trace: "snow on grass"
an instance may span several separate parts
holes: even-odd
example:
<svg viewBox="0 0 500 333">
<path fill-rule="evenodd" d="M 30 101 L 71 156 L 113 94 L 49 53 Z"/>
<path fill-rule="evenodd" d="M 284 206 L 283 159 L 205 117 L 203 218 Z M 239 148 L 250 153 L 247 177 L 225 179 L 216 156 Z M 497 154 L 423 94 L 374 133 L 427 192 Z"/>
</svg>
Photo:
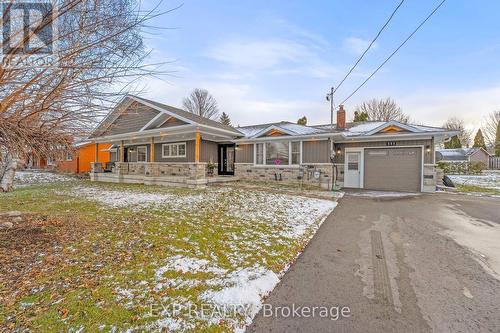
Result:
<svg viewBox="0 0 500 333">
<path fill-rule="evenodd" d="M 70 326 L 77 327 L 83 322 L 87 331 L 106 323 L 106 329 L 115 325 L 117 330 L 158 331 L 165 329 L 169 331 L 242 331 L 260 310 L 263 300 L 273 289 L 321 224 L 337 205 L 336 201 L 270 191 L 226 187 L 215 187 L 199 190 L 108 184 L 94 184 L 80 181 L 79 185 L 67 184 L 48 192 L 42 191 L 44 196 L 54 195 L 58 204 L 50 207 L 64 211 L 70 206 L 93 219 L 97 216 L 98 233 L 90 234 L 92 240 L 77 247 L 79 251 L 67 251 L 68 260 L 79 262 L 92 258 L 91 265 L 102 261 L 105 255 L 115 259 L 99 269 L 99 288 L 112 290 L 112 300 L 126 311 L 134 314 L 138 321 L 124 323 L 110 320 L 105 323 L 98 317 L 86 318 Z M 89 301 L 81 311 L 88 313 L 99 313 Z M 209 315 L 199 312 L 200 307 L 207 304 L 215 311 Z M 91 248 L 84 259 L 81 251 L 96 242 L 98 253 Z M 179 313 L 172 313 L 170 306 L 182 307 Z M 149 306 L 158 310 L 150 314 Z M 189 311 L 192 306 L 197 307 L 198 311 Z M 68 298 L 58 306 L 63 307 Z M 224 311 L 233 308 L 236 312 Z"/>
<path fill-rule="evenodd" d="M 241 310 L 240 313 L 244 318 L 244 323 L 235 322 L 233 325 L 236 331 L 242 331 L 246 325 L 250 325 L 254 317 L 262 307 L 262 301 L 275 287 L 279 281 L 279 276 L 272 271 L 259 266 L 247 267 L 233 272 L 218 282 L 225 287 L 219 290 L 209 290 L 201 295 L 201 299 L 212 303 L 221 308 L 228 308 L 233 307 Z M 226 318 L 220 317 L 211 319 L 217 322 Z"/>
<path fill-rule="evenodd" d="M 49 172 L 39 171 L 17 171 L 15 174 L 14 183 L 14 187 L 18 188 L 32 185 L 49 184 L 51 183 L 66 182 L 74 180 L 75 179 L 67 176 Z"/>
<path fill-rule="evenodd" d="M 64 194 L 82 197 L 88 200 L 95 201 L 103 205 L 115 208 L 127 208 L 135 211 L 152 207 L 159 208 L 164 206 L 176 211 L 191 210 L 215 205 L 220 196 L 232 196 L 233 202 L 228 213 L 236 219 L 249 220 L 269 221 L 276 225 L 276 232 L 285 237 L 294 238 L 302 236 L 314 223 L 328 215 L 337 205 L 336 201 L 295 196 L 293 195 L 233 189 L 229 188 L 211 188 L 208 193 L 201 193 L 184 195 L 172 193 L 155 193 L 132 191 L 105 190 L 101 188 L 89 186 L 79 186 Z"/>
<path fill-rule="evenodd" d="M 85 186 L 74 187 L 71 191 L 64 192 L 69 195 L 82 197 L 88 200 L 94 201 L 106 206 L 114 208 L 127 208 L 133 210 L 141 210 L 150 207 L 156 207 L 170 203 L 180 206 L 183 205 L 190 205 L 195 203 L 201 201 L 200 195 L 193 195 L 181 196 L 176 194 L 164 193 L 157 193 L 141 192 L 126 190 L 122 191 L 112 190 L 105 190 L 97 187 Z"/>
<path fill-rule="evenodd" d="M 483 171 L 482 175 L 449 175 L 449 176 L 455 185 L 461 185 L 476 186 L 484 188 L 496 190 L 500 190 L 500 172 L 490 171 Z"/>
</svg>

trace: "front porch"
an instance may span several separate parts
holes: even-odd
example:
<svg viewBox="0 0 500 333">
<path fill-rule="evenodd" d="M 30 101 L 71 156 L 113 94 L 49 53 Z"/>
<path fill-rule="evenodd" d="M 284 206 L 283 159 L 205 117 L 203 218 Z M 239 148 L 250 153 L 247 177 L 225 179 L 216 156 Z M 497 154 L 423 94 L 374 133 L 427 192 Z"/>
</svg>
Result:
<svg viewBox="0 0 500 333">
<path fill-rule="evenodd" d="M 95 161 L 92 165 L 92 171 L 89 178 L 93 181 L 97 181 L 119 183 L 135 183 L 149 185 L 180 186 L 185 187 L 202 187 L 211 184 L 238 181 L 238 177 L 223 175 L 217 175 L 216 165 L 205 162 L 114 162 L 114 166 L 110 170 L 106 170 L 104 164 Z"/>
</svg>

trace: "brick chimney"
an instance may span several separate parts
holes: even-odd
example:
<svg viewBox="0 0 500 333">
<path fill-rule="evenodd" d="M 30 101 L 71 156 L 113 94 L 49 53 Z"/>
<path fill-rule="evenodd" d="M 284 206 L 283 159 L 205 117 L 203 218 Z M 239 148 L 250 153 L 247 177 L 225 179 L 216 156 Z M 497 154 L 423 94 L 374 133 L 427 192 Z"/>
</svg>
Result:
<svg viewBox="0 0 500 333">
<path fill-rule="evenodd" d="M 339 105 L 339 108 L 337 112 L 337 129 L 345 129 L 346 125 L 346 113 L 343 105 Z"/>
</svg>

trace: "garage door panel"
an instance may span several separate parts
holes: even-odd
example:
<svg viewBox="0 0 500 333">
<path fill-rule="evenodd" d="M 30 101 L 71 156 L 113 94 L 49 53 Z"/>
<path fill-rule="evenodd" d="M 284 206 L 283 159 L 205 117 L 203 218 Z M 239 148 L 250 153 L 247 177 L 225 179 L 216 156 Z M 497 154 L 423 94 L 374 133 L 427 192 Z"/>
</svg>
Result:
<svg viewBox="0 0 500 333">
<path fill-rule="evenodd" d="M 364 188 L 374 190 L 407 191 L 412 191 L 419 192 L 421 189 L 421 184 L 422 152 L 421 148 L 369 148 L 365 149 L 364 164 Z"/>
</svg>

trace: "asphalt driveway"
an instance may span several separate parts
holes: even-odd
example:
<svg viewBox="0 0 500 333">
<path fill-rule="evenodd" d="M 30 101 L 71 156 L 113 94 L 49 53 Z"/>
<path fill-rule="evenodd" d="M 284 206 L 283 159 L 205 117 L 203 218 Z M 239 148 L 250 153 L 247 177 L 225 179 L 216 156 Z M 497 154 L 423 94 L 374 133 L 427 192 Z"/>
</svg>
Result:
<svg viewBox="0 0 500 333">
<path fill-rule="evenodd" d="M 249 332 L 424 332 L 428 331 L 449 332 L 498 332 L 500 328 L 500 226 L 500 199 L 438 194 L 405 197 L 369 196 L 354 192 L 343 198 L 334 212 L 324 223 L 306 249 L 265 302 L 264 309 L 256 317 Z M 309 311 L 313 308 L 348 309 L 344 316 L 325 316 Z M 309 307 L 305 313 L 299 311 Z"/>
</svg>

